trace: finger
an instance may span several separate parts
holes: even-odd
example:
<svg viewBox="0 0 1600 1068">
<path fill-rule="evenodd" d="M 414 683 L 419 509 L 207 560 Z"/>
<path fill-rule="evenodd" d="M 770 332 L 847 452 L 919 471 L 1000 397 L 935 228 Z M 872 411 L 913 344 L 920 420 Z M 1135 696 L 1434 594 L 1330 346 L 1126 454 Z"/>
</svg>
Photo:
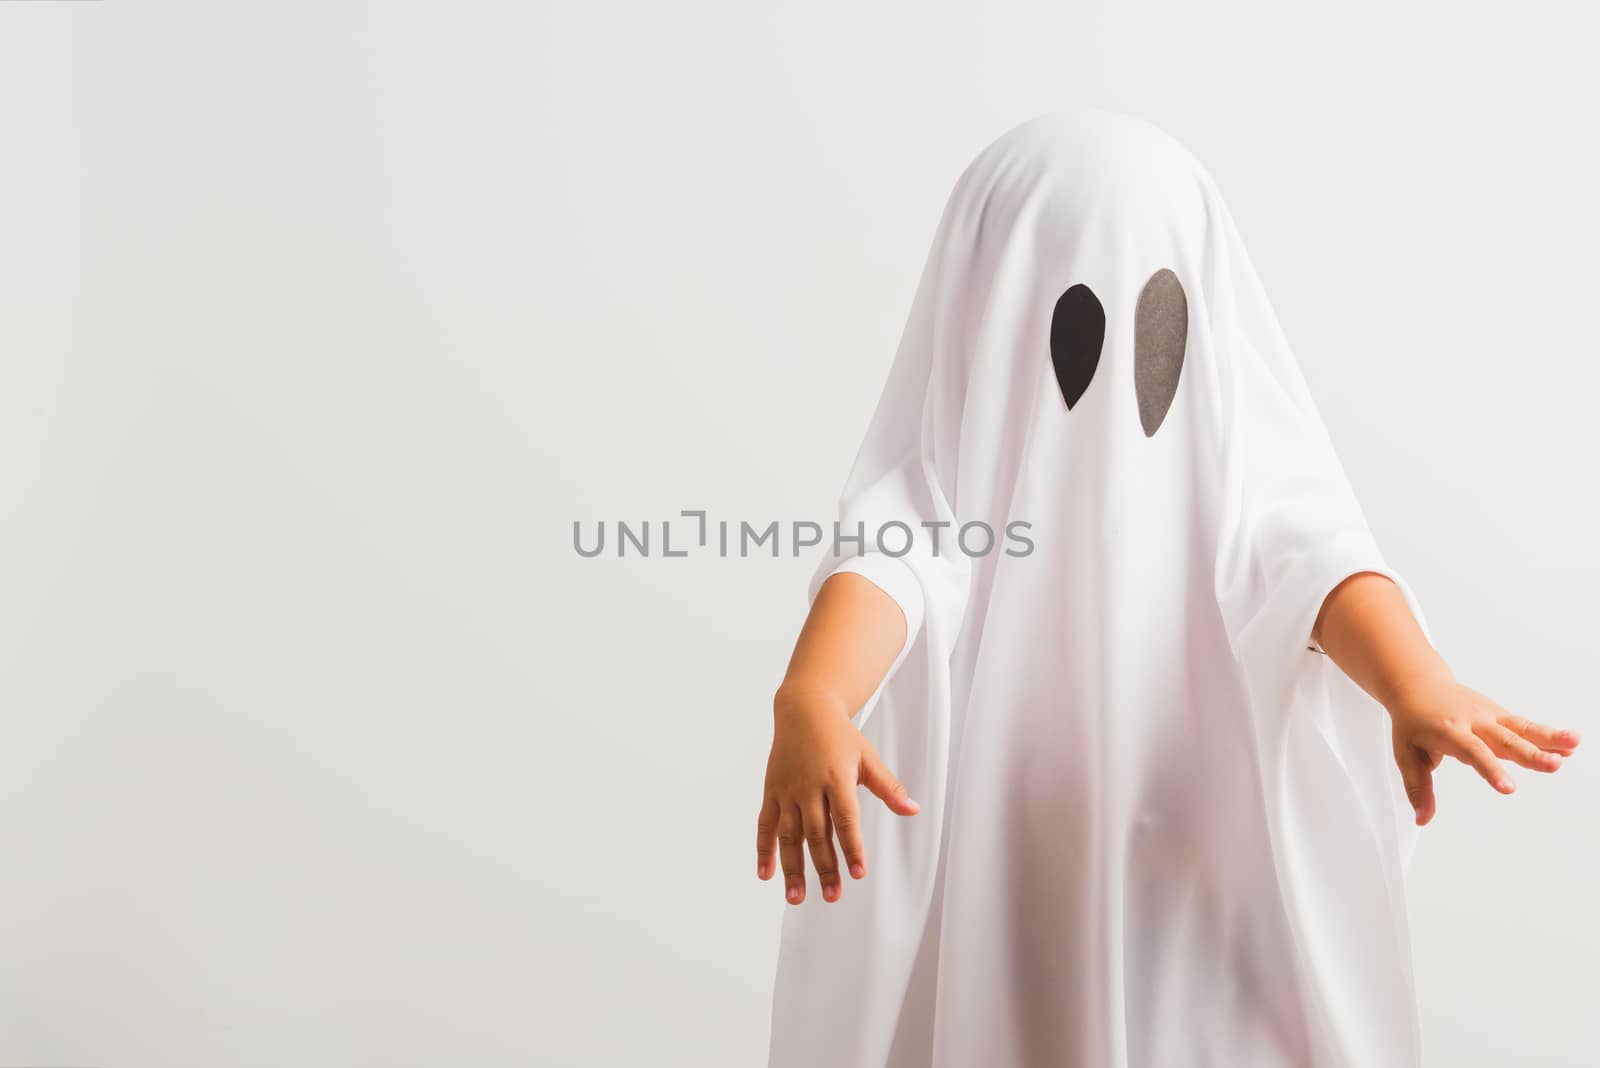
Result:
<svg viewBox="0 0 1600 1068">
<path fill-rule="evenodd" d="M 1514 791 L 1513 783 L 1486 743 L 1468 729 L 1441 738 L 1444 748 L 1458 759 L 1472 767 L 1492 786 L 1504 795 Z"/>
<path fill-rule="evenodd" d="M 774 871 L 778 829 L 779 806 L 775 797 L 769 795 L 765 800 L 758 816 L 756 846 L 758 879 L 769 880 Z"/>
<path fill-rule="evenodd" d="M 866 875 L 866 854 L 860 821 L 860 806 L 854 786 L 847 784 L 829 791 L 828 805 L 833 827 L 846 864 L 852 877 L 859 880 Z"/>
<path fill-rule="evenodd" d="M 829 902 L 837 900 L 841 891 L 841 882 L 837 856 L 833 844 L 831 823 L 828 816 L 823 796 L 819 794 L 800 806 L 805 837 L 814 867 L 818 875 L 824 900 Z"/>
<path fill-rule="evenodd" d="M 1528 720 L 1523 717 L 1505 713 L 1498 718 L 1499 724 L 1521 736 L 1539 748 L 1559 753 L 1565 756 L 1570 755 L 1582 739 L 1579 733 L 1571 730 L 1560 729 Z"/>
<path fill-rule="evenodd" d="M 1407 798 L 1414 810 L 1415 821 L 1418 826 L 1426 825 L 1433 817 L 1436 806 L 1432 774 L 1434 763 L 1431 756 L 1427 751 L 1408 745 L 1402 745 L 1396 752 L 1396 759 L 1403 781 Z"/>
<path fill-rule="evenodd" d="M 1542 749 L 1531 741 L 1504 726 L 1490 723 L 1482 725 L 1476 729 L 1478 734 L 1498 757 L 1511 760 L 1526 768 L 1547 773 L 1556 771 L 1562 766 L 1563 758 L 1559 753 Z"/>
<path fill-rule="evenodd" d="M 911 815 L 920 811 L 919 803 L 910 798 L 904 786 L 892 775 L 874 753 L 863 754 L 859 776 L 860 784 L 882 800 L 891 810 L 901 815 Z"/>
<path fill-rule="evenodd" d="M 799 809 L 788 803 L 781 806 L 778 828 L 778 846 L 781 865 L 785 875 L 786 899 L 790 904 L 800 904 L 805 895 L 805 880 L 802 842 L 803 834 Z"/>
</svg>

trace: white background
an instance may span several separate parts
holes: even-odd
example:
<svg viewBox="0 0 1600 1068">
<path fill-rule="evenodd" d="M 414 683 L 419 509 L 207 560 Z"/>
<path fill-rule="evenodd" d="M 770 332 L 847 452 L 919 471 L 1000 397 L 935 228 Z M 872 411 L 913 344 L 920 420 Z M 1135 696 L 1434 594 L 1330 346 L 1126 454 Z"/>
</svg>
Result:
<svg viewBox="0 0 1600 1068">
<path fill-rule="evenodd" d="M 1527 715 L 1594 731 L 1596 563 L 1596 24 L 1579 5 L 1183 3 L 511 3 L 110 0 L 0 4 L 0 1064 L 44 1066 L 763 1064 L 781 889 L 753 878 L 753 835 L 775 687 L 805 608 L 806 558 L 579 559 L 572 521 L 663 520 L 692 507 L 732 521 L 827 520 L 881 384 L 944 196 L 971 155 L 1010 125 L 1048 109 L 1091 104 L 1144 114 L 1191 146 L 1226 193 L 1388 557 L 1417 590 L 1441 647 L 1463 679 Z M 1597 751 L 1503 799 L 1453 765 L 1411 871 L 1413 930 L 1428 1066 L 1592 1065 L 1597 1055 Z"/>
</svg>

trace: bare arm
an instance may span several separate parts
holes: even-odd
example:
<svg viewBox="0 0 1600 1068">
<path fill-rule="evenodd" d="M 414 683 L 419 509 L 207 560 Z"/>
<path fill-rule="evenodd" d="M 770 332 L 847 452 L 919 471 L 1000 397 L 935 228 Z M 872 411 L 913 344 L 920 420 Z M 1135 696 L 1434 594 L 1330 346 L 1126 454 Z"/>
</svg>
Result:
<svg viewBox="0 0 1600 1068">
<path fill-rule="evenodd" d="M 1365 571 L 1345 579 L 1325 598 L 1311 635 L 1340 669 L 1389 711 L 1393 727 L 1394 755 L 1419 825 L 1428 823 L 1435 811 L 1432 774 L 1446 753 L 1470 765 L 1502 794 L 1515 789 L 1499 760 L 1505 759 L 1534 770 L 1553 773 L 1580 742 L 1576 732 L 1549 727 L 1511 714 L 1484 695 L 1457 682 L 1445 660 L 1431 647 L 1397 586 L 1383 575 Z"/>
<path fill-rule="evenodd" d="M 1351 679 L 1387 708 L 1396 698 L 1397 693 L 1418 680 L 1452 677 L 1450 668 L 1426 639 L 1399 590 L 1387 577 L 1371 572 L 1361 572 L 1346 579 L 1327 595 L 1311 636 Z"/>
<path fill-rule="evenodd" d="M 838 900 L 843 886 L 833 840 L 835 833 L 854 879 L 866 876 L 866 856 L 861 836 L 857 786 L 865 786 L 897 814 L 912 815 L 920 810 L 849 718 L 872 696 L 906 641 L 906 619 L 895 601 L 871 581 L 848 571 L 828 578 L 818 592 L 774 699 L 774 735 L 758 821 L 756 874 L 763 880 L 772 877 L 775 850 L 785 875 L 786 901 L 798 905 L 806 896 L 802 839 L 807 844 L 826 901 Z"/>
<path fill-rule="evenodd" d="M 862 706 L 878 687 L 905 641 L 906 621 L 898 605 L 887 594 L 862 576 L 847 572 L 831 576 L 820 589 L 803 626 L 775 700 L 775 706 L 793 706 L 819 701 L 835 705 L 846 717 Z"/>
</svg>

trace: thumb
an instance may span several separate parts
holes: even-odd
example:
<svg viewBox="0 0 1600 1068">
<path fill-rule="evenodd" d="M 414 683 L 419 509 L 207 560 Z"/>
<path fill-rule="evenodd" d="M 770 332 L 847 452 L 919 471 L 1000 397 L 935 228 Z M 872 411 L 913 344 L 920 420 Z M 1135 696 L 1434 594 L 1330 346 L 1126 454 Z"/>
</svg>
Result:
<svg viewBox="0 0 1600 1068">
<path fill-rule="evenodd" d="M 890 773 L 874 752 L 863 752 L 860 765 L 859 783 L 882 800 L 891 811 L 901 815 L 912 815 L 920 811 L 920 804 L 909 797 L 905 787 Z"/>
<path fill-rule="evenodd" d="M 1414 809 L 1417 826 L 1426 825 L 1435 814 L 1435 798 L 1433 784 L 1433 771 L 1434 763 L 1429 754 L 1408 744 L 1396 746 L 1395 756 L 1402 778 L 1408 800 Z"/>
</svg>

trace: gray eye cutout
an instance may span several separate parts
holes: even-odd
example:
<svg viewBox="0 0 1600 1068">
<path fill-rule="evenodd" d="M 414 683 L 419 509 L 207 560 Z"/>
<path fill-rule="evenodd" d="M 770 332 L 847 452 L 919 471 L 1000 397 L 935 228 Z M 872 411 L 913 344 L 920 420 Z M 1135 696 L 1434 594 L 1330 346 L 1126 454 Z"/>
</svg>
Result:
<svg viewBox="0 0 1600 1068">
<path fill-rule="evenodd" d="M 1137 303 L 1135 320 L 1135 381 L 1140 421 L 1147 438 L 1153 436 L 1162 423 L 1175 396 L 1186 350 L 1188 315 L 1186 293 L 1174 272 L 1164 268 L 1155 273 L 1142 289 Z"/>
<path fill-rule="evenodd" d="M 1066 407 L 1070 410 L 1086 390 L 1093 376 L 1100 358 L 1105 332 L 1105 314 L 1100 301 L 1086 285 L 1077 284 L 1065 291 L 1055 304 L 1049 338 L 1054 371 Z"/>
</svg>

